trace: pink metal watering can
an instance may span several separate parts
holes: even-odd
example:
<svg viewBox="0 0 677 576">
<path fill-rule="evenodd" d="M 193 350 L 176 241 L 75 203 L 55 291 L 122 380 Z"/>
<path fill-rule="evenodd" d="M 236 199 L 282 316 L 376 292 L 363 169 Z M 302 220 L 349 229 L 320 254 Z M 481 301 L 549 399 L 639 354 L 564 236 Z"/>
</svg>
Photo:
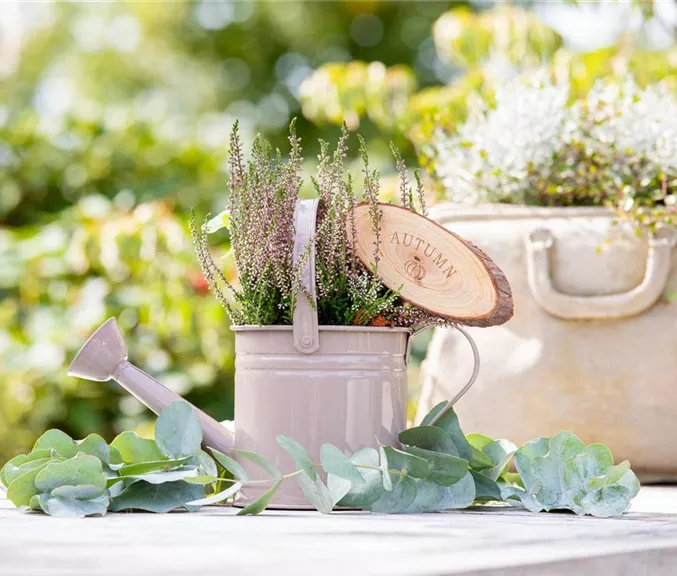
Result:
<svg viewBox="0 0 677 576">
<path fill-rule="evenodd" d="M 412 337 L 417 332 L 404 328 L 341 326 L 318 326 L 316 309 L 302 296 L 298 300 L 292 326 L 235 326 L 236 371 L 235 376 L 235 410 L 238 422 L 234 432 L 191 404 L 202 428 L 204 445 L 226 453 L 236 448 L 258 453 L 270 460 L 285 474 L 296 469 L 293 462 L 274 440 L 279 433 L 289 436 L 306 446 L 312 457 L 318 459 L 322 443 L 331 443 L 349 452 L 379 443 L 397 445 L 399 433 L 406 427 L 406 371 Z M 111 317 L 93 334 L 74 359 L 68 371 L 69 375 L 95 381 L 115 380 L 156 414 L 181 397 L 127 361 L 127 348 L 115 319 Z M 296 213 L 295 259 L 304 253 L 314 230 L 316 202 L 300 201 Z M 308 504 L 295 483 L 286 483 L 271 503 L 277 508 L 305 508 Z M 448 404 L 438 418 L 456 402 L 474 383 L 479 369 L 479 355 L 474 342 L 464 329 L 456 327 L 471 343 L 474 357 L 474 369 L 470 380 Z M 303 280 L 308 294 L 315 295 L 314 260 L 312 256 Z M 260 483 L 242 490 L 244 504 L 257 498 L 266 490 Z M 256 479 L 262 472 L 242 461 L 251 478 Z"/>
</svg>

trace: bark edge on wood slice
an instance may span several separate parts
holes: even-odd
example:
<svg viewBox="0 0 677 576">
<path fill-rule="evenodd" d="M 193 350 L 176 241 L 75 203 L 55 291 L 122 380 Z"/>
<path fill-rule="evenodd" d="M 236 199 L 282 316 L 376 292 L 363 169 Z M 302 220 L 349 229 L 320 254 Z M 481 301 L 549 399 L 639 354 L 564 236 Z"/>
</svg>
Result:
<svg viewBox="0 0 677 576">
<path fill-rule="evenodd" d="M 513 316 L 513 303 L 510 285 L 502 270 L 480 249 L 434 221 L 411 210 L 394 204 L 379 203 L 382 221 L 378 269 L 378 275 L 389 289 L 399 291 L 402 299 L 429 313 L 463 325 L 483 327 L 503 324 Z M 373 270 L 375 235 L 371 225 L 368 203 L 360 203 L 355 210 L 356 237 L 353 241 L 357 256 L 368 269 Z M 352 235 L 348 224 L 348 235 Z"/>
</svg>

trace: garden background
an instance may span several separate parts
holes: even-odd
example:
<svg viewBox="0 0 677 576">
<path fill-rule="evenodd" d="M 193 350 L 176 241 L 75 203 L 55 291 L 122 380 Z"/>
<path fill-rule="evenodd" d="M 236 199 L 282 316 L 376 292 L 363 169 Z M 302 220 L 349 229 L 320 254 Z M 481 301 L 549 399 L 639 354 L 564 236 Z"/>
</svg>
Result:
<svg viewBox="0 0 677 576">
<path fill-rule="evenodd" d="M 150 413 L 113 383 L 96 384 L 67 377 L 65 368 L 86 337 L 105 319 L 115 315 L 127 337 L 133 362 L 218 419 L 232 419 L 233 341 L 225 313 L 208 293 L 192 251 L 186 222 L 192 207 L 202 216 L 225 207 L 227 136 L 237 118 L 246 142 L 260 131 L 285 152 L 287 125 L 296 116 L 309 172 L 318 149 L 317 139 L 336 140 L 341 121 L 364 134 L 374 164 L 384 174 L 384 197 L 394 193 L 397 178 L 388 143 L 393 139 L 411 165 L 417 163 L 433 129 L 453 130 L 474 97 L 490 101 L 495 87 L 526 70 L 544 67 L 553 74 L 566 75 L 575 93 L 584 94 L 599 77 L 634 75 L 640 83 L 675 80 L 677 4 L 670 2 L 611 2 L 595 4 L 504 2 L 187 2 L 1 3 L 0 8 L 0 463 L 29 447 L 41 432 L 54 426 L 79 439 L 94 431 L 109 439 L 124 428 L 149 433 Z M 235 275 L 224 234 L 213 239 L 227 275 Z M 425 338 L 416 343 L 417 363 L 423 357 Z M 445 193 L 427 180 L 432 197 Z"/>
</svg>

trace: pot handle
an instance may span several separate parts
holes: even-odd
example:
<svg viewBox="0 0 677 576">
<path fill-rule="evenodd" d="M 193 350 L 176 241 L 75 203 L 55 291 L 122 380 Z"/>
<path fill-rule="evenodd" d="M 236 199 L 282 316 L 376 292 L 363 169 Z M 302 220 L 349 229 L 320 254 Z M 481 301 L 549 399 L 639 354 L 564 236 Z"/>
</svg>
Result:
<svg viewBox="0 0 677 576">
<path fill-rule="evenodd" d="M 295 266 L 303 259 L 308 258 L 301 273 L 301 290 L 297 293 L 293 317 L 293 336 L 295 348 L 301 353 L 309 354 L 319 350 L 319 327 L 316 303 L 315 270 L 315 246 L 312 240 L 315 233 L 318 199 L 298 200 L 295 209 L 295 234 L 293 250 L 293 262 Z"/>
<path fill-rule="evenodd" d="M 599 319 L 615 319 L 637 315 L 650 308 L 661 296 L 664 292 L 670 271 L 671 261 L 671 251 L 677 242 L 677 230 L 663 227 L 650 237 L 645 276 L 639 285 L 627 292 L 608 295 L 592 296 L 580 296 L 565 294 L 555 288 L 551 279 L 549 253 L 554 244 L 554 237 L 551 231 L 546 228 L 534 229 L 525 239 L 527 259 L 527 268 L 528 282 L 534 298 L 543 309 L 552 316 L 568 320 Z"/>
</svg>

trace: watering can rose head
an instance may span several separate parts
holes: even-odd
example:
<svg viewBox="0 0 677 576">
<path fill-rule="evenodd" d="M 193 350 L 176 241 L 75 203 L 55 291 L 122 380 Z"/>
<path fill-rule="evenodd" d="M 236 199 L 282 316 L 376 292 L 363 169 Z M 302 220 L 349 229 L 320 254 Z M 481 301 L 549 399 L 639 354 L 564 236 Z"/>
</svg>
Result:
<svg viewBox="0 0 677 576">
<path fill-rule="evenodd" d="M 316 215 L 301 250 L 298 244 L 304 231 L 298 229 L 302 163 L 301 144 L 292 122 L 289 135 L 290 155 L 286 163 L 260 135 L 254 140 L 250 160 L 245 162 L 236 122 L 231 135 L 229 198 L 228 208 L 199 227 L 192 218 L 191 229 L 197 254 L 205 279 L 236 325 L 292 325 L 295 308 L 301 298 L 310 300 L 321 325 L 348 326 L 417 326 L 454 324 L 487 325 L 505 322 L 513 314 L 509 287 L 501 272 L 483 253 L 456 237 L 459 251 L 469 252 L 464 259 L 480 262 L 468 267 L 459 266 L 428 244 L 427 253 L 419 232 L 418 254 L 402 244 L 399 250 L 390 250 L 388 240 L 393 226 L 402 226 L 405 240 L 421 226 L 429 226 L 423 184 L 417 170 L 411 182 L 406 165 L 397 148 L 392 146 L 399 178 L 399 202 L 403 211 L 395 213 L 379 202 L 379 173 L 370 166 L 364 140 L 358 136 L 363 164 L 361 194 L 345 168 L 350 133 L 345 126 L 334 151 L 322 141 L 317 173 L 311 180 L 317 195 Z M 442 287 L 453 298 L 464 291 L 481 300 L 486 293 L 493 298 L 488 309 L 466 317 L 460 313 L 468 303 L 456 302 L 445 308 L 427 304 L 440 293 L 439 273 L 430 274 L 424 263 L 432 249 L 437 259 L 430 258 L 453 281 Z M 227 227 L 239 283 L 236 287 L 211 256 L 207 235 Z M 484 270 L 486 278 L 483 286 L 466 283 L 468 270 Z M 388 270 L 394 261 L 403 272 L 401 277 Z M 308 268 L 312 268 L 311 284 L 303 280 Z M 418 290 L 407 290 L 409 282 L 418 286 Z M 500 313 L 492 314 L 492 308 L 501 308 Z"/>
</svg>

